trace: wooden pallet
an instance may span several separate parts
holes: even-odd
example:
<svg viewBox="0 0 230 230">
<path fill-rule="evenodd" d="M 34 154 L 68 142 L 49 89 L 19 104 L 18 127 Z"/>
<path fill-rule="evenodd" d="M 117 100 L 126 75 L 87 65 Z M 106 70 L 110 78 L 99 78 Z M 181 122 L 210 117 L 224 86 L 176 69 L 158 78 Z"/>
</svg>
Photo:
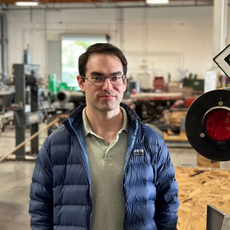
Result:
<svg viewBox="0 0 230 230">
<path fill-rule="evenodd" d="M 179 134 L 175 134 L 171 129 L 168 129 L 166 133 L 165 131 L 163 134 L 163 139 L 166 141 L 188 141 L 185 131 L 180 131 L 180 133 Z"/>
</svg>

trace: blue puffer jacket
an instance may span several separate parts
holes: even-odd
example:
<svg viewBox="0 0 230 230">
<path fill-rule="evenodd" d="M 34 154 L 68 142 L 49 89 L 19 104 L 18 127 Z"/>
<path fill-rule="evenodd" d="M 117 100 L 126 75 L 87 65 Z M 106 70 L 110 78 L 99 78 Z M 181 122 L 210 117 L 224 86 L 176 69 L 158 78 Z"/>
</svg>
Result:
<svg viewBox="0 0 230 230">
<path fill-rule="evenodd" d="M 90 174 L 88 161 L 83 134 L 80 126 L 82 119 L 82 110 L 85 105 L 81 105 L 74 111 L 61 127 L 52 133 L 45 141 L 37 157 L 31 185 L 29 214 L 31 215 L 31 226 L 33 230 L 90 230 L 93 205 L 90 190 Z M 161 137 L 149 127 L 141 123 L 138 117 L 128 106 L 121 104 L 127 112 L 130 127 L 128 137 L 126 159 L 124 171 L 123 183 L 124 203 L 125 207 L 124 230 L 175 230 L 177 222 L 177 211 L 179 204 L 177 195 L 178 189 L 173 166 L 167 149 Z"/>
</svg>

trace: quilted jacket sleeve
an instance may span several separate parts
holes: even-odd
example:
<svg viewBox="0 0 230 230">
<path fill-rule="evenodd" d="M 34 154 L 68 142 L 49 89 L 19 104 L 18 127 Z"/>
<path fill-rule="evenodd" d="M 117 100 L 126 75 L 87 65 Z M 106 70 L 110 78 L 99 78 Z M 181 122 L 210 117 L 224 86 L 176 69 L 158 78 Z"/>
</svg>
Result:
<svg viewBox="0 0 230 230">
<path fill-rule="evenodd" d="M 32 178 L 32 181 L 30 191 L 30 196 L 29 213 L 31 216 L 31 230 L 53 230 L 53 210 L 52 199 L 53 201 L 52 192 L 52 186 L 53 182 L 52 167 L 49 154 L 47 140 L 46 140 L 41 149 L 37 157 L 35 166 Z"/>
<path fill-rule="evenodd" d="M 179 206 L 178 193 L 178 186 L 175 177 L 175 171 L 173 166 L 171 160 L 168 150 L 162 138 L 159 138 L 157 158 L 156 163 L 156 178 L 157 196 L 155 206 L 156 204 L 156 212 L 155 219 L 158 230 L 176 230 L 177 222 L 178 218 L 177 211 Z"/>
</svg>

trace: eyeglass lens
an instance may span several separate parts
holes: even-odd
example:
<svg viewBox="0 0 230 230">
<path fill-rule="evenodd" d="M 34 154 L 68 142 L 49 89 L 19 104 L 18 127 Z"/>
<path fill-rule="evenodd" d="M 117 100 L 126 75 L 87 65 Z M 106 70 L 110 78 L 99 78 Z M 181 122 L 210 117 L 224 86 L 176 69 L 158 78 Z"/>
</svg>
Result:
<svg viewBox="0 0 230 230">
<path fill-rule="evenodd" d="M 105 82 L 106 78 L 110 78 L 109 79 L 112 85 L 121 85 L 125 83 L 125 77 L 121 74 L 123 73 L 118 73 L 114 74 L 108 77 L 106 77 L 100 74 L 91 74 L 88 78 L 89 81 L 94 85 L 101 85 Z"/>
</svg>

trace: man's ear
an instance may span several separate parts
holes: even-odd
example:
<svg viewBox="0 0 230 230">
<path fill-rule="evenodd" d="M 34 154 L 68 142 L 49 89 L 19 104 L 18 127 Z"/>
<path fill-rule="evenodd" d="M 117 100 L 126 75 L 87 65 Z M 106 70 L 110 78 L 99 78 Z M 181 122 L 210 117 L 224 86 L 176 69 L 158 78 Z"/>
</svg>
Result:
<svg viewBox="0 0 230 230">
<path fill-rule="evenodd" d="M 84 92 L 85 91 L 83 78 L 79 75 L 78 74 L 77 79 L 78 83 L 80 88 L 82 89 L 80 90 Z"/>
</svg>

